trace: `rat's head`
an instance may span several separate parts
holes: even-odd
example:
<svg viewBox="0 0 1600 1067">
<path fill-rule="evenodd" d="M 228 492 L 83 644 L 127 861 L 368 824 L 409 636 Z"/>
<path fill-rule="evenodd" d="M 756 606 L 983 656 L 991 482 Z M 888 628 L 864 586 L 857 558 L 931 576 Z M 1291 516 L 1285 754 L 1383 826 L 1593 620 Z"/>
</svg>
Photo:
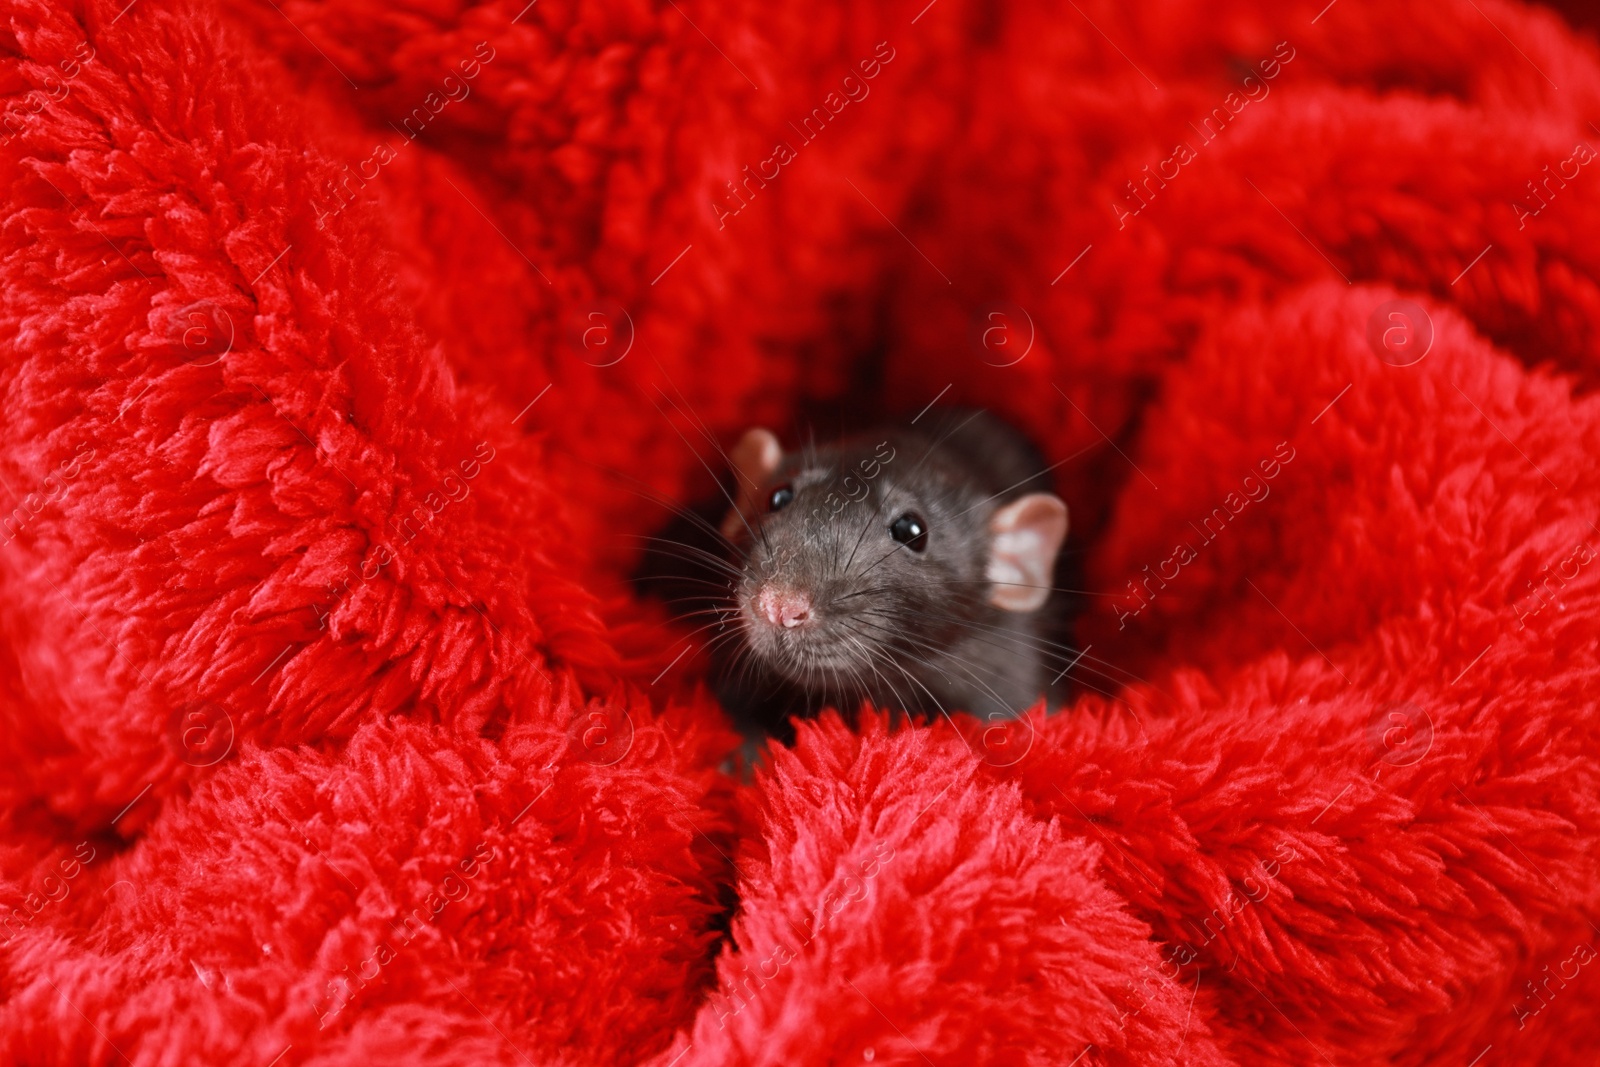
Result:
<svg viewBox="0 0 1600 1067">
<path fill-rule="evenodd" d="M 983 458 L 951 455 L 921 433 L 899 432 L 786 454 L 772 432 L 755 428 L 731 452 L 737 505 L 721 529 L 738 550 L 740 575 L 733 590 L 746 647 L 757 662 L 806 689 L 906 696 L 914 684 L 901 668 L 950 647 L 959 637 L 993 628 L 998 612 L 1035 612 L 1049 596 L 1055 559 L 1067 527 L 1066 505 L 1048 492 L 1017 497 L 991 496 L 971 467 Z"/>
</svg>

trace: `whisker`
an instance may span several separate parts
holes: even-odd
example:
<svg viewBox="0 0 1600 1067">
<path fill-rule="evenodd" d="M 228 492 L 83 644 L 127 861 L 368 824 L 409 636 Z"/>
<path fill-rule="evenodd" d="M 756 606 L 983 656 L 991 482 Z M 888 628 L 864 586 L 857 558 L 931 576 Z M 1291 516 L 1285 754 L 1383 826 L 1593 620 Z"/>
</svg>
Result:
<svg viewBox="0 0 1600 1067">
<path fill-rule="evenodd" d="M 885 664 L 900 672 L 902 676 L 925 693 L 930 701 L 954 728 L 955 724 L 953 719 L 948 711 L 934 693 L 919 679 L 912 674 L 891 656 L 880 650 L 878 654 L 882 657 Z M 911 711 L 910 705 L 903 701 L 896 690 L 891 686 L 901 710 Z"/>
<path fill-rule="evenodd" d="M 1116 598 L 1119 594 L 1101 592 L 1067 587 L 1045 586 L 1011 582 L 998 582 L 986 578 L 982 579 L 970 579 L 934 581 L 926 581 L 918 584 L 926 586 L 972 585 L 1002 585 L 1021 588 L 1040 589 L 1063 593 Z M 834 598 L 834 603 L 869 594 L 894 590 L 892 586 L 880 585 Z"/>
<path fill-rule="evenodd" d="M 926 610 L 909 608 L 893 604 L 881 604 L 863 611 L 882 613 L 897 612 L 905 615 L 954 623 L 959 627 L 969 627 L 1027 642 L 1033 647 L 1040 650 L 1053 649 L 1069 655 L 1077 655 L 1080 650 L 1075 646 L 1050 640 L 1042 636 L 956 615 Z M 1152 684 L 1129 671 L 1129 676 L 1147 685 Z"/>
<path fill-rule="evenodd" d="M 856 576 L 857 580 L 863 578 L 874 569 L 897 551 L 906 548 L 906 545 L 897 542 L 892 549 L 862 571 Z M 941 489 L 941 497 L 953 495 L 954 489 L 948 486 Z"/>
<path fill-rule="evenodd" d="M 1076 452 L 1060 461 L 976 503 L 959 514 L 958 518 L 983 505 L 1049 473 L 1098 446 L 1099 441 L 1080 449 Z"/>
<path fill-rule="evenodd" d="M 1084 688 L 1088 689 L 1106 698 L 1114 703 L 1122 705 L 1132 711 L 1132 706 L 1122 697 L 1117 694 L 1101 688 L 1090 682 L 1079 679 L 1078 684 Z M 892 635 L 899 633 L 899 631 L 889 630 L 885 630 Z M 1123 684 L 1112 679 L 1113 683 L 1119 685 Z M 902 673 L 905 673 L 902 667 Z"/>
<path fill-rule="evenodd" d="M 998 705 L 1005 706 L 1007 702 L 972 669 L 970 660 L 949 650 L 940 649 L 924 641 L 911 637 L 904 633 L 899 633 L 898 638 L 934 655 L 950 661 L 976 684 L 992 697 Z M 935 669 L 939 669 L 935 663 L 924 661 L 924 665 Z"/>
<path fill-rule="evenodd" d="M 757 529 L 753 529 L 741 510 L 732 494 L 722 484 L 722 480 L 693 446 L 673 422 L 664 410 L 652 400 L 653 404 L 672 430 L 683 442 L 695 458 L 713 479 L 721 493 L 739 518 L 741 523 L 750 535 L 753 542 L 759 539 L 766 546 L 765 534 L 758 533 Z M 666 398 L 665 392 L 661 390 L 661 395 Z"/>
<path fill-rule="evenodd" d="M 661 496 L 650 489 L 647 483 L 627 473 L 616 470 L 557 444 L 550 444 L 550 449 L 574 461 L 604 474 L 633 494 L 660 506 L 679 517 L 685 519 L 726 545 L 728 541 L 716 526 L 688 507 Z"/>
<path fill-rule="evenodd" d="M 625 535 L 628 539 L 683 550 L 687 555 L 662 551 L 659 554 L 689 562 L 697 562 L 709 565 L 736 578 L 742 578 L 744 574 L 743 570 L 717 554 L 687 543 L 655 535 Z"/>
<path fill-rule="evenodd" d="M 893 622 L 904 621 L 901 616 L 919 615 L 923 617 L 940 619 L 1005 637 L 1031 648 L 1052 660 L 1098 665 L 1126 676 L 1161 694 L 1174 704 L 1178 701 L 1167 691 L 1134 673 L 1098 657 L 1082 655 L 1082 650 L 1034 636 L 976 622 L 955 616 L 924 612 L 915 612 L 901 608 L 868 609 L 862 614 L 874 614 Z M 1089 670 L 1119 687 L 1129 685 L 1129 681 L 1090 665 Z M 973 635 L 973 639 L 996 648 L 1004 648 L 1008 646 Z M 1079 683 L 1117 700 L 1121 698 L 1091 685 L 1080 678 Z"/>
<path fill-rule="evenodd" d="M 941 445 L 957 432 L 980 415 L 982 411 L 975 411 L 960 423 L 950 428 L 930 443 L 917 463 L 906 477 L 913 477 Z M 875 493 L 879 502 L 873 513 L 863 525 L 848 560 L 844 566 L 847 571 L 868 531 L 881 520 L 884 506 L 888 499 L 881 489 Z"/>
</svg>

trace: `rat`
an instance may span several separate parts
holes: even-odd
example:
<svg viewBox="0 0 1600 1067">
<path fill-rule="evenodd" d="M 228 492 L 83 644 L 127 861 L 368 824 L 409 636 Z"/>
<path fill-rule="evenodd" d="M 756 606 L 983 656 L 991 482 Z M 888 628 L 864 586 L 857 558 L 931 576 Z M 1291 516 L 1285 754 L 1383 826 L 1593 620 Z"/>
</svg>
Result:
<svg viewBox="0 0 1600 1067">
<path fill-rule="evenodd" d="M 736 719 L 780 738 L 792 737 L 787 718 L 833 706 L 849 714 L 864 701 L 914 714 L 968 712 L 986 719 L 1015 717 L 1052 692 L 1056 644 L 1047 638 L 1057 620 L 1052 586 L 1057 556 L 1068 529 L 1068 508 L 1046 485 L 1049 467 L 1021 434 L 987 411 L 944 409 L 918 416 L 922 425 L 889 425 L 824 446 L 785 451 L 771 430 L 751 428 L 728 453 L 734 481 L 721 531 L 732 551 L 732 564 L 719 569 L 731 595 L 716 612 L 733 655 L 725 657 L 721 695 Z"/>
</svg>

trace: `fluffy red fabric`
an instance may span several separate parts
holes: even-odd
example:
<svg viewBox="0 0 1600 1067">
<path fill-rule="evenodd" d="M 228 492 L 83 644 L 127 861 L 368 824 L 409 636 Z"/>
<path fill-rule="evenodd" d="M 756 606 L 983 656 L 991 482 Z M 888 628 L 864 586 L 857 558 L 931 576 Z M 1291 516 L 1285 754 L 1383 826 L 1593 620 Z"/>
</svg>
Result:
<svg viewBox="0 0 1600 1067">
<path fill-rule="evenodd" d="M 1551 12 L 1508 3 L 1096 3 L 644 4 L 8 0 L 2 42 L 0 448 L 0 1063 L 301 1064 L 1590 1064 L 1598 1056 L 1600 559 L 1599 49 Z M 936 398 L 990 405 L 1031 432 L 1059 466 L 1088 597 L 1077 703 L 999 731 L 822 717 L 745 787 L 720 770 L 734 740 L 701 684 L 702 642 L 622 581 L 674 501 L 710 491 L 713 448 L 752 422 L 809 416 L 820 433 L 872 411 L 914 412 Z"/>
</svg>

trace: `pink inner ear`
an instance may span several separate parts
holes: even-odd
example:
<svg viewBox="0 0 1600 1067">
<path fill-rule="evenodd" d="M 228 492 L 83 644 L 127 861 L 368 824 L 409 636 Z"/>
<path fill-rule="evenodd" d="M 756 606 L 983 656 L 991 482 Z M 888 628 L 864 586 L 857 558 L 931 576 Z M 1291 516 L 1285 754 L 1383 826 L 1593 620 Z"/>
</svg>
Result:
<svg viewBox="0 0 1600 1067">
<path fill-rule="evenodd" d="M 728 457 L 734 473 L 734 485 L 730 488 L 737 505 L 724 518 L 721 528 L 723 536 L 730 539 L 740 530 L 759 507 L 757 495 L 767 480 L 777 470 L 782 460 L 782 448 L 775 435 L 766 429 L 757 427 L 747 431 L 730 451 Z"/>
<path fill-rule="evenodd" d="M 1023 497 L 996 512 L 990 523 L 991 549 L 986 575 L 993 585 L 989 597 L 993 605 L 1009 611 L 1033 611 L 1042 606 L 1050 595 L 1055 560 L 1069 526 L 1066 505 L 1054 494 L 1038 493 Z"/>
<path fill-rule="evenodd" d="M 782 449 L 776 437 L 768 429 L 758 427 L 749 430 L 731 450 L 729 457 L 738 478 L 746 490 L 761 486 L 780 465 L 782 458 Z"/>
</svg>

